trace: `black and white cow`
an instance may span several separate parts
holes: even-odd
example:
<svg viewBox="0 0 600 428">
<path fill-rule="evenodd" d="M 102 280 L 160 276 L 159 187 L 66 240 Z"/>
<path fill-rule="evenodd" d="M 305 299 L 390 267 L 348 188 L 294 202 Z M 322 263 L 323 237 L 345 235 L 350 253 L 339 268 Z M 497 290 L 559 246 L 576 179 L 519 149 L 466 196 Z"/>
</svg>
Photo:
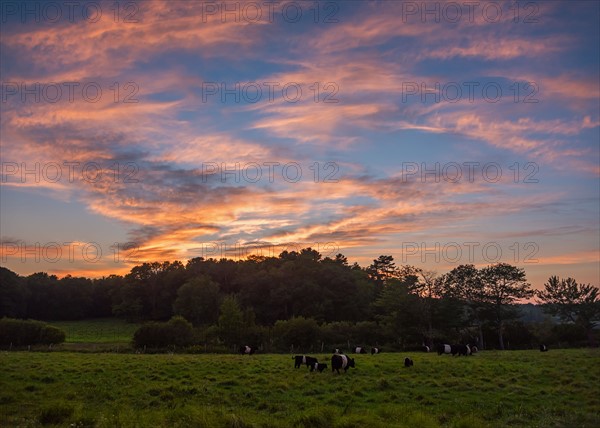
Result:
<svg viewBox="0 0 600 428">
<path fill-rule="evenodd" d="M 372 355 L 381 353 L 382 352 L 381 348 L 376 347 L 372 347 L 371 349 L 371 353 Z"/>
<path fill-rule="evenodd" d="M 438 355 L 446 354 L 450 354 L 452 353 L 452 349 L 451 345 L 447 344 L 440 344 L 437 349 Z"/>
<path fill-rule="evenodd" d="M 310 367 L 316 363 L 318 363 L 318 362 L 317 358 L 312 357 L 304 355 L 298 355 L 291 358 L 295 360 L 294 366 L 295 368 L 299 368 L 302 364 L 304 364 L 308 367 Z"/>
<path fill-rule="evenodd" d="M 452 354 L 453 356 L 460 355 L 466 356 L 471 354 L 471 350 L 469 345 L 464 345 L 460 344 L 456 345 L 440 344 L 438 347 L 438 355 L 447 354 Z"/>
<path fill-rule="evenodd" d="M 322 372 L 327 368 L 327 364 L 315 362 L 312 366 L 311 364 L 310 370 L 311 372 L 315 371 Z"/>
<path fill-rule="evenodd" d="M 466 356 L 471 354 L 471 350 L 469 345 L 465 345 L 460 344 L 456 345 L 452 345 L 451 347 L 452 351 L 451 351 L 453 356 L 459 355 Z"/>
<path fill-rule="evenodd" d="M 413 359 L 406 357 L 404 361 L 404 366 L 406 367 L 410 367 L 414 365 Z"/>
<path fill-rule="evenodd" d="M 540 352 L 546 352 L 548 351 L 548 347 L 544 344 L 540 344 L 540 348 L 539 346 Z"/>
<path fill-rule="evenodd" d="M 422 348 L 421 348 L 423 352 L 430 352 L 430 350 L 431 350 L 429 346 L 425 345 L 422 345 Z"/>
<path fill-rule="evenodd" d="M 247 346 L 241 346 L 239 349 L 239 353 L 243 355 L 251 355 L 255 353 L 257 348 L 249 346 L 245 345 Z"/>
<path fill-rule="evenodd" d="M 469 345 L 470 347 L 471 355 L 472 355 L 478 352 L 478 347 L 474 344 Z"/>
<path fill-rule="evenodd" d="M 355 353 L 358 354 L 366 354 L 366 350 L 362 347 L 358 346 L 356 347 L 355 348 Z"/>
<path fill-rule="evenodd" d="M 469 345 L 457 344 L 455 345 L 451 345 L 451 352 L 453 356 L 464 356 L 471 355 L 471 350 Z"/>
<path fill-rule="evenodd" d="M 347 372 L 348 368 L 352 367 L 353 369 L 355 366 L 355 359 L 351 358 L 344 354 L 334 354 L 331 359 L 332 372 L 336 371 L 339 375 L 339 369 L 344 369 L 344 372 Z"/>
</svg>

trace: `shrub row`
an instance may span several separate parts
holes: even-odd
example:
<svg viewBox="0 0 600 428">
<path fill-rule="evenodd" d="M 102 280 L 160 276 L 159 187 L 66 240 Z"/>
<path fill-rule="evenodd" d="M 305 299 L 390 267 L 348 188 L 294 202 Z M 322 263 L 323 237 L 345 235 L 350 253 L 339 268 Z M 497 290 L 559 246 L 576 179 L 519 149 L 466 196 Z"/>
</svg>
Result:
<svg viewBox="0 0 600 428">
<path fill-rule="evenodd" d="M 248 345 L 258 347 L 264 352 L 314 352 L 338 348 L 350 351 L 355 346 L 370 347 L 374 346 L 383 347 L 386 351 L 421 351 L 424 338 L 423 332 L 408 330 L 403 334 L 405 341 L 394 340 L 394 332 L 388 326 L 369 321 L 355 323 L 347 322 L 336 322 L 319 324 L 312 318 L 296 317 L 286 320 L 277 321 L 273 327 L 260 326 L 250 323 L 238 327 L 240 331 L 228 331 L 236 340 L 227 342 L 223 337 L 221 326 L 215 325 L 193 328 L 191 324 L 182 317 L 176 317 L 165 323 L 152 322 L 143 325 L 135 332 L 133 344 L 136 348 L 163 349 L 175 346 L 179 348 L 188 348 L 187 352 L 236 352 L 239 346 Z M 573 325 L 546 325 L 537 323 L 527 324 L 517 321 L 505 325 L 505 346 L 509 349 L 536 349 L 541 342 L 553 348 L 558 347 L 586 346 L 586 338 L 582 331 Z M 431 339 L 432 343 L 469 343 L 477 337 L 477 329 L 471 328 L 462 330 L 450 335 L 433 330 Z M 485 349 L 497 349 L 493 326 L 483 326 L 484 335 L 488 338 Z"/>
<path fill-rule="evenodd" d="M 165 323 L 155 322 L 151 322 L 143 325 L 135 331 L 133 339 L 134 346 L 139 347 L 158 348 L 162 348 L 170 346 L 188 346 L 193 344 L 194 340 L 194 331 L 191 323 L 190 323 L 182 317 L 178 316 Z"/>
<path fill-rule="evenodd" d="M 31 320 L 22 320 L 6 318 L 0 319 L 0 345 L 5 346 L 23 346 L 41 344 L 57 344 L 65 341 L 66 335 L 64 331 L 56 327 L 45 324 L 43 322 Z"/>
</svg>

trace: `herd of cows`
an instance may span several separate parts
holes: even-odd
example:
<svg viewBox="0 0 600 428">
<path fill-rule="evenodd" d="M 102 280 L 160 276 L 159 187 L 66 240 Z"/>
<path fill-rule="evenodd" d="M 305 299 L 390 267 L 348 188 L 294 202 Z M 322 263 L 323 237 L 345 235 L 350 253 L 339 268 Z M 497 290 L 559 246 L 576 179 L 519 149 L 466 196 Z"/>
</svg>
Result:
<svg viewBox="0 0 600 428">
<path fill-rule="evenodd" d="M 437 349 L 438 355 L 447 354 L 454 356 L 465 356 L 472 355 L 478 352 L 478 347 L 474 344 L 458 344 L 454 345 L 444 344 L 438 344 Z M 356 364 L 354 358 L 350 358 L 339 349 L 335 348 L 331 360 L 331 371 L 339 373 L 342 368 L 346 373 L 349 368 L 354 368 Z M 291 357 L 294 361 L 294 367 L 299 368 L 303 365 L 307 366 L 311 372 L 315 371 L 322 372 L 329 366 L 324 363 L 320 363 L 317 358 L 306 355 L 296 355 Z M 239 353 L 243 355 L 251 355 L 256 352 L 256 348 L 249 346 L 240 346 Z M 354 349 L 354 354 L 366 354 L 367 352 L 365 348 L 359 346 Z M 414 365 L 413 359 L 407 357 L 404 361 L 404 367 L 410 367 Z M 382 349 L 378 347 L 371 347 L 371 355 L 382 353 Z M 431 352 L 430 346 L 422 345 L 422 352 Z M 548 347 L 543 344 L 539 348 L 541 352 L 548 352 Z"/>
</svg>

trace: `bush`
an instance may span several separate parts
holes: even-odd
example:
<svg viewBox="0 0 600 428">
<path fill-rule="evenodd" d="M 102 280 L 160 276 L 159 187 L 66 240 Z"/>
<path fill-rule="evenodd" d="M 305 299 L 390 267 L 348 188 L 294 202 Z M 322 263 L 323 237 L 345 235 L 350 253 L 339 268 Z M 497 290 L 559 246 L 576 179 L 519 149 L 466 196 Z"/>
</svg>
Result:
<svg viewBox="0 0 600 428">
<path fill-rule="evenodd" d="M 323 324 L 321 327 L 321 336 L 324 342 L 333 347 L 338 347 L 345 348 L 349 344 L 353 345 L 357 343 L 355 336 L 355 331 L 354 324 L 347 322 L 333 322 L 331 323 Z"/>
<path fill-rule="evenodd" d="M 339 348 L 349 350 L 348 347 L 361 346 L 384 346 L 390 350 L 390 338 L 385 335 L 382 328 L 373 321 L 366 321 L 355 323 L 344 321 L 342 322 L 334 322 L 322 324 L 320 328 L 322 341 L 326 344 L 327 348 Z"/>
<path fill-rule="evenodd" d="M 194 333 L 192 325 L 182 317 L 176 316 L 166 323 L 152 322 L 143 325 L 135 331 L 133 339 L 134 346 L 138 347 L 159 348 L 164 348 L 170 346 L 176 346 L 185 347 L 193 344 L 194 340 Z"/>
<path fill-rule="evenodd" d="M 531 330 L 529 325 L 517 320 L 517 321 L 510 322 L 505 326 L 504 339 L 506 349 L 529 349 L 537 346 L 537 344 L 541 343 Z"/>
<path fill-rule="evenodd" d="M 580 326 L 573 324 L 568 324 L 558 324 L 553 327 L 551 331 L 553 336 L 551 337 L 553 344 L 560 346 L 577 347 L 584 347 L 588 345 L 588 339 L 584 330 Z"/>
<path fill-rule="evenodd" d="M 168 339 L 166 335 L 166 331 L 165 324 L 161 323 L 151 322 L 152 323 L 147 323 L 139 327 L 134 333 L 133 340 L 134 346 L 139 347 L 161 348 L 167 346 Z"/>
<path fill-rule="evenodd" d="M 65 332 L 53 326 L 50 326 L 41 322 L 32 320 L 21 320 L 6 318 L 0 319 L 0 346 L 23 346 L 39 344 L 56 344 L 64 342 L 66 337 Z"/>
<path fill-rule="evenodd" d="M 173 339 L 173 345 L 182 346 L 188 346 L 193 344 L 194 340 L 194 331 L 191 323 L 184 318 L 180 316 L 174 316 L 167 324 L 167 328 Z"/>
<path fill-rule="evenodd" d="M 320 335 L 320 329 L 316 321 L 312 318 L 296 317 L 285 321 L 281 320 L 276 322 L 274 328 L 274 333 L 275 337 L 282 349 L 288 349 L 292 347 L 301 350 L 307 351 L 315 348 Z"/>
<path fill-rule="evenodd" d="M 64 342 L 66 338 L 66 335 L 64 331 L 56 327 L 47 325 L 43 329 L 42 327 L 40 343 L 49 345 L 50 344 L 56 344 Z"/>
</svg>

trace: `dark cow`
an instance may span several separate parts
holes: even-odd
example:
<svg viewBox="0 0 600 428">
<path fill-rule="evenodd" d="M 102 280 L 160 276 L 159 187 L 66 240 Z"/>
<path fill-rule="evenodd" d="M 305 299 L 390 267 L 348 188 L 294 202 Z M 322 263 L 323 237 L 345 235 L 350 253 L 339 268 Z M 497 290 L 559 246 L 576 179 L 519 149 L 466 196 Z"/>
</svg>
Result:
<svg viewBox="0 0 600 428">
<path fill-rule="evenodd" d="M 474 344 L 470 344 L 472 345 L 468 345 L 470 346 L 471 354 L 472 355 L 478 352 L 478 347 Z"/>
<path fill-rule="evenodd" d="M 471 350 L 469 345 L 465 345 L 460 344 L 456 345 L 451 345 L 451 352 L 453 356 L 459 355 L 466 356 L 471 354 Z"/>
<path fill-rule="evenodd" d="M 295 360 L 294 366 L 295 368 L 299 368 L 302 364 L 306 364 L 307 367 L 310 367 L 319 361 L 316 358 L 308 356 L 302 355 L 298 355 L 291 358 Z"/>
<path fill-rule="evenodd" d="M 410 367 L 414 365 L 413 359 L 406 357 L 404 361 L 404 366 L 406 367 Z"/>
<path fill-rule="evenodd" d="M 456 345 L 440 344 L 438 347 L 438 355 L 447 354 L 452 354 L 453 356 L 460 355 L 466 356 L 471 354 L 471 349 L 469 345 L 464 345 L 460 344 Z"/>
<path fill-rule="evenodd" d="M 251 355 L 255 353 L 257 348 L 249 346 L 245 345 L 247 346 L 241 346 L 239 349 L 239 353 L 243 355 Z"/>
<path fill-rule="evenodd" d="M 544 344 L 540 344 L 540 348 L 539 346 L 540 352 L 546 352 L 548 351 L 548 347 Z"/>
<path fill-rule="evenodd" d="M 311 364 L 310 370 L 311 372 L 315 371 L 322 372 L 327 368 L 327 364 L 315 362 L 312 366 Z"/>
<path fill-rule="evenodd" d="M 344 369 L 344 372 L 347 372 L 348 368 L 352 367 L 353 369 L 355 366 L 355 359 L 351 358 L 344 354 L 334 354 L 331 359 L 332 372 L 336 371 L 339 375 L 339 369 Z"/>
<path fill-rule="evenodd" d="M 378 354 L 382 352 L 381 348 L 376 347 L 372 347 L 371 349 L 371 353 L 372 355 L 374 354 Z"/>
<path fill-rule="evenodd" d="M 421 348 L 423 352 L 430 352 L 430 347 L 426 345 L 422 345 L 422 348 Z"/>
<path fill-rule="evenodd" d="M 357 346 L 356 348 L 355 346 L 355 353 L 358 354 L 366 354 L 366 350 L 362 347 Z"/>
</svg>

